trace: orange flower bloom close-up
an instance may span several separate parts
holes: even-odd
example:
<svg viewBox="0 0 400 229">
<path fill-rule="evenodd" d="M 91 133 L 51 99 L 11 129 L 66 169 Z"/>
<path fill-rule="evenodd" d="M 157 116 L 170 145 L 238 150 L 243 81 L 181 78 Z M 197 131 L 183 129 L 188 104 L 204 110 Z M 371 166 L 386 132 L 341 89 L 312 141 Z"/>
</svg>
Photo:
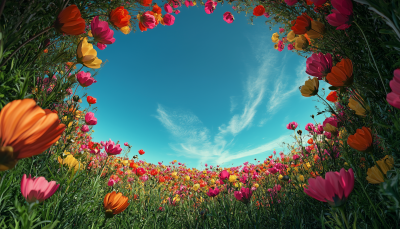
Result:
<svg viewBox="0 0 400 229">
<path fill-rule="evenodd" d="M 311 29 L 311 21 L 314 20 L 305 13 L 301 14 L 303 15 L 298 16 L 296 20 L 295 25 L 291 27 L 292 30 L 295 34 L 300 35 L 304 34 Z"/>
<path fill-rule="evenodd" d="M 121 213 L 123 211 L 129 206 L 128 199 L 127 197 L 123 196 L 123 194 L 121 193 L 117 193 L 114 191 L 111 193 L 106 194 L 106 195 L 104 199 L 104 206 L 106 217 L 110 218 L 117 214 Z"/>
<path fill-rule="evenodd" d="M 121 28 L 125 26 L 128 26 L 130 22 L 131 16 L 130 16 L 128 11 L 122 6 L 121 6 L 111 11 L 111 12 L 109 15 L 110 21 L 113 25 L 119 28 Z"/>
<path fill-rule="evenodd" d="M 63 34 L 72 35 L 79 35 L 85 33 L 86 23 L 85 25 L 85 20 L 81 17 L 81 13 L 76 5 L 70 5 L 61 11 L 58 16 L 54 24 L 55 27 L 58 32 Z"/>
<path fill-rule="evenodd" d="M 353 82 L 353 65 L 351 60 L 349 59 L 343 59 L 333 67 L 330 73 L 327 74 L 326 79 L 330 85 L 337 87 L 348 86 L 350 86 Z"/>
<path fill-rule="evenodd" d="M 3 147 L 0 151 L 0 171 L 4 171 L 13 168 L 18 160 L 40 154 L 48 148 L 59 139 L 65 128 L 65 124 L 61 124 L 57 114 L 48 109 L 42 110 L 33 99 L 25 99 L 23 100 L 15 100 L 7 104 L 0 112 L 0 147 Z"/>
<path fill-rule="evenodd" d="M 338 96 L 337 97 L 337 92 L 335 91 L 331 91 L 326 98 L 328 101 L 333 102 L 337 102 Z"/>
<path fill-rule="evenodd" d="M 359 151 L 364 152 L 368 152 L 371 150 L 372 146 L 372 138 L 371 131 L 370 129 L 366 127 L 362 127 L 362 129 L 357 129 L 355 134 L 349 136 L 347 142 L 350 147 Z"/>
</svg>

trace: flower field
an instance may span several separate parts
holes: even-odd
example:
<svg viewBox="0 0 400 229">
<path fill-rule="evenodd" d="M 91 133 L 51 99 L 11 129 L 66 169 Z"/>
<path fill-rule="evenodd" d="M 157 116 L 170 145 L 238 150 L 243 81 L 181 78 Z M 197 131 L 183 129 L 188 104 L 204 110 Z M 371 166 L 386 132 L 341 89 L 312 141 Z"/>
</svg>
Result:
<svg viewBox="0 0 400 229">
<path fill-rule="evenodd" d="M 400 228 L 400 191 L 400 0 L 206 0 L 170 0 L 158 5 L 151 0 L 0 0 L 0 228 L 263 228 Z M 232 12 L 247 12 L 251 23 L 255 17 L 266 19 L 266 24 L 276 31 L 271 38 L 271 45 L 278 51 L 306 57 L 306 73 L 310 76 L 299 89 L 298 95 L 319 100 L 324 108 L 317 113 L 328 117 L 321 123 L 317 123 L 313 114 L 309 123 L 289 122 L 286 127 L 293 137 L 293 142 L 287 145 L 288 153 L 274 151 L 269 157 L 233 167 L 206 164 L 204 169 L 190 168 L 182 161 L 153 164 L 145 161 L 146 149 L 135 149 L 128 143 L 109 141 L 94 142 L 92 137 L 97 121 L 94 105 L 98 101 L 88 93 L 77 93 L 78 89 L 96 87 L 96 74 L 106 61 L 102 60 L 101 51 L 116 42 L 114 33 L 122 33 L 130 36 L 162 26 L 173 26 L 181 11 L 191 7 L 202 7 L 206 14 L 214 14 L 219 4 L 232 4 L 232 11 L 221 13 L 221 19 L 230 24 L 236 22 Z M 325 81 L 330 88 L 320 88 L 320 81 Z"/>
</svg>

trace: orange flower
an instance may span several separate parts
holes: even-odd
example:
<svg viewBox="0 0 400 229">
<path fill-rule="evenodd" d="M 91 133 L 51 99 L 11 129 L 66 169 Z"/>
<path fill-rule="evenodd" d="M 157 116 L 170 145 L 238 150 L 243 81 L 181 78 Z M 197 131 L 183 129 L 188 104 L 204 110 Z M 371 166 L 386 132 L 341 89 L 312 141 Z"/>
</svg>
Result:
<svg viewBox="0 0 400 229">
<path fill-rule="evenodd" d="M 153 7 L 152 12 L 156 13 L 157 14 L 161 14 L 162 12 L 162 10 L 156 3 Z"/>
<path fill-rule="evenodd" d="M 306 142 L 309 144 L 313 144 L 313 139 L 311 138 Z"/>
<path fill-rule="evenodd" d="M 349 59 L 342 59 L 342 61 L 338 63 L 332 68 L 331 72 L 327 74 L 326 79 L 330 85 L 337 87 L 346 86 L 350 86 L 353 82 L 353 68 L 352 61 Z"/>
<path fill-rule="evenodd" d="M 338 96 L 337 97 L 337 92 L 335 91 L 331 91 L 326 98 L 328 101 L 333 102 L 337 102 Z"/>
<path fill-rule="evenodd" d="M 311 23 L 312 19 L 305 13 L 303 13 L 303 14 L 297 17 L 295 25 L 291 27 L 292 31 L 294 31 L 294 33 L 300 35 L 304 34 L 311 29 Z"/>
<path fill-rule="evenodd" d="M 150 5 L 152 2 L 152 0 L 141 0 L 139 1 L 141 5 L 146 7 L 150 6 Z"/>
<path fill-rule="evenodd" d="M 70 5 L 61 11 L 56 20 L 54 25 L 56 30 L 60 33 L 66 34 L 69 35 L 79 35 L 85 33 L 86 23 L 85 25 L 85 20 L 81 17 L 81 13 L 76 5 Z"/>
<path fill-rule="evenodd" d="M 111 11 L 110 16 L 109 14 L 110 21 L 113 25 L 119 28 L 121 28 L 125 26 L 128 26 L 130 22 L 131 16 L 130 16 L 128 11 L 122 6 L 121 6 Z"/>
<path fill-rule="evenodd" d="M 372 149 L 372 137 L 370 128 L 362 127 L 362 129 L 357 129 L 355 134 L 348 137 L 347 144 L 352 148 L 362 152 L 370 152 Z"/>
<path fill-rule="evenodd" d="M 261 16 L 265 13 L 265 9 L 263 5 L 259 5 L 255 7 L 253 11 L 253 15 L 256 16 Z"/>
<path fill-rule="evenodd" d="M 147 31 L 147 28 L 141 23 L 143 22 L 139 22 L 139 29 L 142 31 L 140 32 Z"/>
<path fill-rule="evenodd" d="M 40 154 L 48 148 L 59 139 L 65 128 L 65 124 L 61 124 L 57 114 L 48 109 L 44 110 L 35 104 L 37 103 L 32 99 L 25 99 L 23 100 L 15 100 L 7 104 L 0 112 L 0 171 L 4 171 L 13 168 L 19 159 L 25 158 Z"/>
<path fill-rule="evenodd" d="M 45 48 L 44 53 L 48 53 L 48 49 L 46 49 Z"/>
<path fill-rule="evenodd" d="M 106 211 L 105 213 L 107 218 L 110 218 L 117 214 L 121 213 L 123 211 L 129 206 L 128 199 L 127 197 L 123 196 L 123 194 L 121 193 L 117 193 L 114 191 L 111 193 L 106 194 L 106 195 L 104 199 L 104 208 Z"/>
</svg>

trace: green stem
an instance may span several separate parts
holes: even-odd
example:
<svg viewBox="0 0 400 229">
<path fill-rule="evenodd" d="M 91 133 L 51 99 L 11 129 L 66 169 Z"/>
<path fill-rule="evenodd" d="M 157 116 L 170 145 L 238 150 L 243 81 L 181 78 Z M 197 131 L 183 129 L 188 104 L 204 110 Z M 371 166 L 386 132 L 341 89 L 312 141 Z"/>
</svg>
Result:
<svg viewBox="0 0 400 229">
<path fill-rule="evenodd" d="M 355 22 L 357 21 L 353 21 L 360 30 L 363 36 L 363 37 L 367 44 L 368 49 L 374 63 L 376 69 L 379 75 L 384 89 L 386 94 L 388 94 L 388 92 L 386 90 L 385 85 L 383 81 L 382 77 L 375 60 L 371 50 L 367 39 L 363 31 L 360 26 Z"/>
<path fill-rule="evenodd" d="M 339 207 L 339 209 L 341 213 L 342 218 L 344 221 L 346 225 L 346 228 L 349 229 L 350 229 L 348 222 L 346 217 L 345 212 L 344 206 L 340 206 L 342 207 Z"/>
</svg>

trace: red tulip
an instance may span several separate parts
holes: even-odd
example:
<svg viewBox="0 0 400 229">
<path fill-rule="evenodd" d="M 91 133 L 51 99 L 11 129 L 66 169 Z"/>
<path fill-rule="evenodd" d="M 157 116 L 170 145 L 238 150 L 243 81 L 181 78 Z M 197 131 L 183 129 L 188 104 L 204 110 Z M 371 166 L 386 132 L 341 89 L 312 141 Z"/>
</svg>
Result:
<svg viewBox="0 0 400 229">
<path fill-rule="evenodd" d="M 146 152 L 142 150 L 142 149 L 137 152 L 141 155 L 142 155 Z"/>
<path fill-rule="evenodd" d="M 91 96 L 87 96 L 87 102 L 90 104 L 95 104 L 97 101 L 97 99 Z"/>
</svg>

